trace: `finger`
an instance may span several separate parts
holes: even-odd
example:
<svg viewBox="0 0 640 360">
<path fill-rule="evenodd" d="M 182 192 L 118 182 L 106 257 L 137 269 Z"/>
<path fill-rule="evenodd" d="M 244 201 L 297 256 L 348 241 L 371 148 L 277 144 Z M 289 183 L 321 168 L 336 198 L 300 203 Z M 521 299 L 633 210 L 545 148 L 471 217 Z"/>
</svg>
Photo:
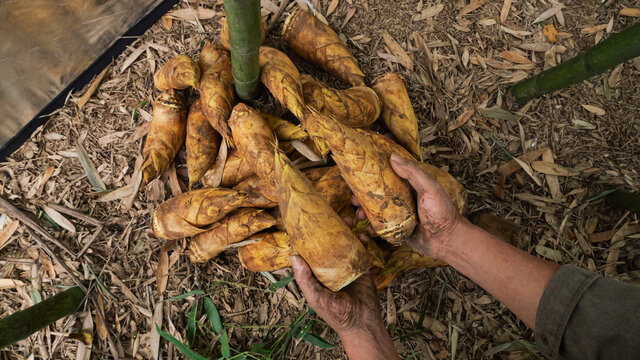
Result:
<svg viewBox="0 0 640 360">
<path fill-rule="evenodd" d="M 343 217 L 343 220 L 347 225 L 348 226 L 352 228 L 355 226 L 355 222 L 353 218 L 349 217 Z"/>
<path fill-rule="evenodd" d="M 366 214 L 362 208 L 358 208 L 357 212 L 356 210 L 356 215 L 358 220 L 362 220 L 367 219 Z"/>
<path fill-rule="evenodd" d="M 367 246 L 370 240 L 369 237 L 363 234 L 359 234 L 358 236 L 359 240 L 363 243 L 363 245 Z"/>
<path fill-rule="evenodd" d="M 357 199 L 355 195 L 353 195 L 351 201 L 352 204 L 357 207 L 360 207 L 361 205 L 358 199 Z"/>
<path fill-rule="evenodd" d="M 309 266 L 303 258 L 297 255 L 291 257 L 292 267 L 294 271 L 294 275 L 295 279 L 306 298 L 312 308 L 315 308 L 319 303 L 319 299 L 330 295 L 331 291 L 326 288 L 321 284 L 318 281 L 314 276 Z"/>
<path fill-rule="evenodd" d="M 401 157 L 395 153 L 391 155 L 390 162 L 393 169 L 397 175 L 409 181 L 412 187 L 419 193 L 428 192 L 437 182 L 424 173 L 415 162 Z"/>
</svg>

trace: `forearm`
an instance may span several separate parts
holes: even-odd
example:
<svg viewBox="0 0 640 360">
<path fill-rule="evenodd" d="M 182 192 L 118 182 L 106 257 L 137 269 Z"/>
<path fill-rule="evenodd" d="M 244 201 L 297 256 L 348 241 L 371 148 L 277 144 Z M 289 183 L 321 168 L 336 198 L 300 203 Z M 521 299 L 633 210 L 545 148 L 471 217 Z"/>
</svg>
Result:
<svg viewBox="0 0 640 360">
<path fill-rule="evenodd" d="M 381 321 L 380 323 L 373 325 L 365 330 L 352 331 L 348 333 L 339 334 L 349 360 L 401 360 L 393 344 L 389 334 Z"/>
<path fill-rule="evenodd" d="M 531 328 L 535 330 L 535 319 L 538 306 L 543 292 L 552 276 L 560 266 L 556 264 L 539 259 L 500 240 L 464 219 L 454 231 L 452 236 L 439 252 L 445 261 L 494 296 L 506 306 Z"/>
</svg>

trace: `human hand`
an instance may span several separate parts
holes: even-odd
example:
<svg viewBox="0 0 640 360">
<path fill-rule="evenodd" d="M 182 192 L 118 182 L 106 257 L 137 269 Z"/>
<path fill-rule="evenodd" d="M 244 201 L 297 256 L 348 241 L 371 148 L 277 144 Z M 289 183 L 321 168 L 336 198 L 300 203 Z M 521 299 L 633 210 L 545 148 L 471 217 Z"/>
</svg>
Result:
<svg viewBox="0 0 640 360">
<path fill-rule="evenodd" d="M 419 223 L 414 234 L 406 243 L 421 254 L 443 259 L 443 253 L 457 228 L 464 223 L 464 219 L 457 211 L 440 184 L 425 173 L 414 161 L 403 158 L 392 153 L 390 162 L 397 175 L 407 180 L 416 192 L 416 205 L 419 219 Z"/>
<path fill-rule="evenodd" d="M 315 310 L 321 318 L 325 320 L 341 337 L 361 332 L 372 327 L 384 327 L 381 316 L 381 311 L 375 285 L 370 274 L 364 274 L 340 291 L 334 292 L 323 286 L 314 276 L 309 266 L 301 256 L 292 256 L 291 259 L 296 281 L 307 299 L 309 306 Z"/>
</svg>

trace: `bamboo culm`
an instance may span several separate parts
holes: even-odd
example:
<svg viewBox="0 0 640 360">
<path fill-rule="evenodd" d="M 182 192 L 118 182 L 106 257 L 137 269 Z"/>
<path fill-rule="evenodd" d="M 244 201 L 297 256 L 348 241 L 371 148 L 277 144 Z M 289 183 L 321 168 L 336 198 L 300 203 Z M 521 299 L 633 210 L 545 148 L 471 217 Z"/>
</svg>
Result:
<svg viewBox="0 0 640 360">
<path fill-rule="evenodd" d="M 236 92 L 239 98 L 244 99 L 250 99 L 255 97 L 258 89 L 259 79 L 259 49 L 262 40 L 261 35 L 261 21 L 260 0 L 224 0 L 224 6 L 226 13 L 229 32 L 229 42 L 231 50 L 232 71 L 234 78 Z"/>
<path fill-rule="evenodd" d="M 0 320 L 0 349 L 12 344 L 19 340 L 23 339 L 58 320 L 75 312 L 79 309 L 85 298 L 85 292 L 78 287 L 72 287 L 22 311 L 18 311 Z"/>
<path fill-rule="evenodd" d="M 618 33 L 611 36 L 607 39 L 559 65 L 544 71 L 537 75 L 519 82 L 511 88 L 511 93 L 519 104 L 525 103 L 530 100 L 582 81 L 607 70 L 617 65 L 640 55 L 640 22 Z"/>
</svg>

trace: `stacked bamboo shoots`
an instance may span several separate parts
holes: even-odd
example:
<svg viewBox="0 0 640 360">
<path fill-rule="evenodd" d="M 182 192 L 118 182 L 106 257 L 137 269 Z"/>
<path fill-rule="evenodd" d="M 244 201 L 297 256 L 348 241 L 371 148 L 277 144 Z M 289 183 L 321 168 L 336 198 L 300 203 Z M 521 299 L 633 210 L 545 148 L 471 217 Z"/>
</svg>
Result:
<svg viewBox="0 0 640 360">
<path fill-rule="evenodd" d="M 226 251 L 237 251 L 241 265 L 252 271 L 272 271 L 290 266 L 290 255 L 298 254 L 306 260 L 317 278 L 331 290 L 339 290 L 368 271 L 373 271 L 378 286 L 387 286 L 399 272 L 411 268 L 447 265 L 440 260 L 421 256 L 403 245 L 417 226 L 415 195 L 407 182 L 394 173 L 389 161 L 392 152 L 414 161 L 422 158 L 418 136 L 418 124 L 402 76 L 392 73 L 381 75 L 368 87 L 356 59 L 331 28 L 307 11 L 297 9 L 287 18 L 283 31 L 284 43 L 301 57 L 348 84 L 346 89 L 332 88 L 299 71 L 283 51 L 263 45 L 260 49 L 260 80 L 275 99 L 291 113 L 289 121 L 275 115 L 263 113 L 243 103 L 235 103 L 232 72 L 227 40 L 223 32 L 222 45 L 209 44 L 204 47 L 197 62 L 185 55 L 177 55 L 165 63 L 154 76 L 154 84 L 161 92 L 155 100 L 151 125 L 142 151 L 141 182 L 143 187 L 158 179 L 182 160 L 180 149 L 184 143 L 188 191 L 167 200 L 156 208 L 152 217 L 153 232 L 159 240 L 190 238 L 190 261 L 201 263 L 214 259 Z M 452 176 L 429 164 L 419 162 L 421 168 L 440 183 L 460 212 L 465 211 L 465 190 Z M 356 214 L 350 200 L 355 194 L 378 237 L 364 246 L 357 236 L 359 226 L 351 230 L 341 217 Z M 396 140 L 367 130 L 378 118 L 382 119 Z M 200 96 L 189 98 L 186 89 L 198 90 L 189 92 Z"/>
</svg>

